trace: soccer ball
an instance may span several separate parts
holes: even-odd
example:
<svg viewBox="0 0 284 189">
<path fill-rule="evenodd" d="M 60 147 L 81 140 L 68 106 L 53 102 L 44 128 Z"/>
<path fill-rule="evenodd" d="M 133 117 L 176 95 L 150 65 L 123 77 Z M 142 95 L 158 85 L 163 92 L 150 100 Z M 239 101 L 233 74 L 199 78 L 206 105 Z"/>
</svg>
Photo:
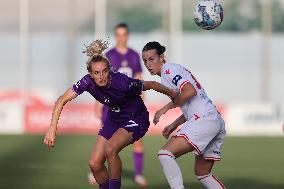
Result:
<svg viewBox="0 0 284 189">
<path fill-rule="evenodd" d="M 211 30 L 219 26 L 223 20 L 223 9 L 221 5 L 218 1 L 214 0 L 202 0 L 197 4 L 193 13 L 195 23 L 201 28 L 207 30 Z"/>
</svg>

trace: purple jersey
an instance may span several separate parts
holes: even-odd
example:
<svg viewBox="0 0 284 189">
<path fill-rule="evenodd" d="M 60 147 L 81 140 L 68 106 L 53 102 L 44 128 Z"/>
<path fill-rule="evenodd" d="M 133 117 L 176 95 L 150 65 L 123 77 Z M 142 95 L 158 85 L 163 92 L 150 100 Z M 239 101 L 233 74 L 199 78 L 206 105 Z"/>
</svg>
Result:
<svg viewBox="0 0 284 189">
<path fill-rule="evenodd" d="M 143 83 L 141 80 L 135 79 L 130 78 L 123 74 L 118 72 L 110 72 L 110 81 L 109 85 L 105 87 L 101 87 L 97 86 L 95 82 L 88 73 L 83 78 L 73 85 L 73 91 L 78 95 L 82 94 L 85 91 L 89 92 L 93 97 L 101 103 L 107 106 L 109 110 L 108 111 L 107 119 L 110 119 L 116 122 L 124 122 L 130 118 L 134 115 L 140 114 L 141 112 L 146 110 L 144 103 L 140 96 L 143 89 Z"/>
<path fill-rule="evenodd" d="M 106 56 L 109 60 L 115 71 L 117 71 L 126 75 L 129 77 L 134 78 L 137 73 L 141 73 L 142 71 L 142 69 L 140 61 L 139 54 L 130 48 L 129 47 L 127 53 L 123 54 L 119 53 L 116 48 L 113 48 L 107 52 L 106 55 Z"/>
<path fill-rule="evenodd" d="M 106 56 L 109 60 L 115 71 L 122 73 L 128 76 L 129 77 L 134 78 L 136 74 L 141 73 L 142 71 L 141 63 L 140 61 L 139 54 L 132 49 L 130 48 L 129 47 L 127 53 L 123 54 L 119 53 L 116 48 L 111 48 L 106 54 Z M 104 121 L 107 117 L 108 108 L 105 106 L 103 106 L 102 111 L 102 121 Z"/>
</svg>

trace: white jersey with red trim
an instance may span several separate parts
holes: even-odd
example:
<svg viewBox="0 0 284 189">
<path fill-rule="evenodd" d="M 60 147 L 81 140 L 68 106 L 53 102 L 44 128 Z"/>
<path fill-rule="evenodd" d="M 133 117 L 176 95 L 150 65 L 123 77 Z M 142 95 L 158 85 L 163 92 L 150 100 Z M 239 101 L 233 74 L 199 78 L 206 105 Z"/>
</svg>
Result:
<svg viewBox="0 0 284 189">
<path fill-rule="evenodd" d="M 194 116 L 201 116 L 208 112 L 213 110 L 217 111 L 215 106 L 212 102 L 207 96 L 204 89 L 202 88 L 200 84 L 192 74 L 192 73 L 182 66 L 182 65 L 170 63 L 165 63 L 162 68 L 161 77 L 161 84 L 168 87 L 168 88 L 181 92 L 182 89 L 186 83 L 191 83 L 196 90 L 197 91 L 197 95 L 189 99 L 185 104 L 180 107 L 184 115 L 187 120 L 192 118 Z"/>
</svg>

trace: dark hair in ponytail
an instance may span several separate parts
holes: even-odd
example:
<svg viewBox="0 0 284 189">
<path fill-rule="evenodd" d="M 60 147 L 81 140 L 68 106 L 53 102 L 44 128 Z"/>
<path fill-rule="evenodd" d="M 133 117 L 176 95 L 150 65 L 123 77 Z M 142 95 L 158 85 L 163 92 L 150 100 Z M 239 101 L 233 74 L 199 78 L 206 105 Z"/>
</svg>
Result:
<svg viewBox="0 0 284 189">
<path fill-rule="evenodd" d="M 142 52 L 152 50 L 156 50 L 157 54 L 159 55 L 163 54 L 166 50 L 166 48 L 164 46 L 160 45 L 161 44 L 155 41 L 151 41 L 153 42 L 149 42 L 143 47 Z"/>
</svg>

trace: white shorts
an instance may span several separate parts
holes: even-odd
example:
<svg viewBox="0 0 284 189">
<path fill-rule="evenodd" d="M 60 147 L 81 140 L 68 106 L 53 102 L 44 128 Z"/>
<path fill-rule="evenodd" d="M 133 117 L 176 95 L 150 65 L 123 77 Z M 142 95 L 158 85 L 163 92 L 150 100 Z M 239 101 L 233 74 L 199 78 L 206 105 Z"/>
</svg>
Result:
<svg viewBox="0 0 284 189">
<path fill-rule="evenodd" d="M 225 124 L 220 114 L 216 111 L 211 111 L 201 116 L 197 115 L 193 116 L 190 120 L 187 120 L 181 128 L 176 133 L 173 137 L 182 137 L 186 139 L 188 143 L 190 143 L 195 149 L 194 153 L 201 156 L 205 159 L 209 160 L 220 161 L 221 157 L 221 151 L 224 139 L 226 133 L 225 128 Z"/>
</svg>

